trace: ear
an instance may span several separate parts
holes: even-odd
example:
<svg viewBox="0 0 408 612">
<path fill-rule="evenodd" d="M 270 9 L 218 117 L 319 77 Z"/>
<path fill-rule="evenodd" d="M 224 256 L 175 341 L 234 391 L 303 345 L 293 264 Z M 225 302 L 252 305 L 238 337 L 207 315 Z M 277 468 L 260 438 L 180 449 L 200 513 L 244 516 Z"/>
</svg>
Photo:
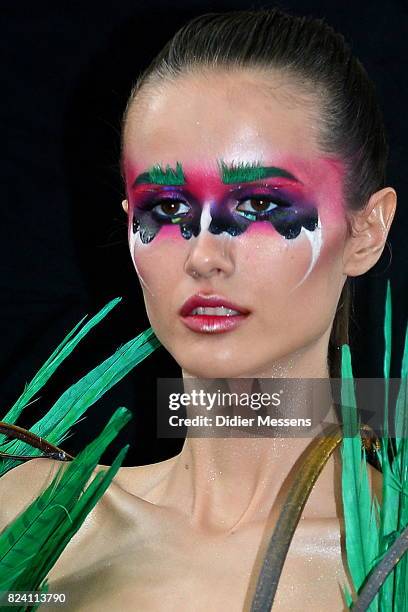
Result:
<svg viewBox="0 0 408 612">
<path fill-rule="evenodd" d="M 351 234 L 347 239 L 343 257 L 343 272 L 349 276 L 357 276 L 363 274 L 375 265 L 381 256 L 396 209 L 397 196 L 395 190 L 389 186 L 373 193 L 364 209 L 349 213 L 351 228 Z"/>
<path fill-rule="evenodd" d="M 122 201 L 122 207 L 126 214 L 128 213 L 128 202 L 126 199 Z"/>
</svg>

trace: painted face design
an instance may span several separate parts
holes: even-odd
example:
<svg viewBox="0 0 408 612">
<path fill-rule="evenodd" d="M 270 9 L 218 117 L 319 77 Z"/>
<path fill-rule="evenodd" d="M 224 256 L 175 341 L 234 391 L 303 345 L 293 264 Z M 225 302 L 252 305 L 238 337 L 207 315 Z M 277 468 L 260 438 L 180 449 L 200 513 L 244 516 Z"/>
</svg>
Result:
<svg viewBox="0 0 408 612">
<path fill-rule="evenodd" d="M 252 188 L 241 188 L 233 189 L 212 202 L 208 211 L 190 191 L 180 190 L 180 186 L 186 184 L 181 164 L 178 163 L 175 171 L 169 167 L 164 171 L 158 166 L 139 176 L 134 182 L 133 187 L 142 184 L 164 184 L 160 193 L 155 195 L 155 190 L 146 191 L 133 208 L 132 230 L 134 234 L 139 231 L 141 242 L 146 245 L 153 240 L 164 225 L 179 225 L 181 237 L 188 239 L 198 235 L 203 228 L 214 234 L 227 233 L 231 236 L 239 236 L 255 222 L 264 221 L 271 223 L 278 233 L 288 240 L 296 238 L 300 234 L 302 227 L 311 232 L 318 227 L 318 209 L 310 202 L 290 192 L 284 187 L 258 186 L 258 193 Z M 295 177 L 284 170 L 273 167 L 250 166 L 228 167 L 221 161 L 221 176 L 223 184 L 236 183 L 247 183 L 270 177 L 281 177 L 296 181 Z M 231 208 L 230 204 L 234 199 L 236 206 Z"/>
</svg>

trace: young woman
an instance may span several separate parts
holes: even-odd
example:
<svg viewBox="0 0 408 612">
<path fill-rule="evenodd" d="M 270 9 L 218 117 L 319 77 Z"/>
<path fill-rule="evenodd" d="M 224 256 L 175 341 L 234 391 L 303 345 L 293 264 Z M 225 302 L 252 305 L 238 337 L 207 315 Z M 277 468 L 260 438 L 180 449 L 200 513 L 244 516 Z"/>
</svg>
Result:
<svg viewBox="0 0 408 612">
<path fill-rule="evenodd" d="M 205 386 L 207 379 L 315 379 L 328 380 L 339 375 L 338 347 L 347 340 L 348 293 L 347 278 L 363 274 L 379 261 L 396 208 L 396 191 L 384 184 L 387 148 L 382 119 L 372 83 L 341 37 L 321 20 L 295 17 L 274 9 L 202 15 L 181 28 L 139 79 L 130 97 L 123 122 L 123 170 L 127 196 L 122 205 L 128 215 L 130 251 L 143 292 L 148 316 L 157 337 L 181 366 L 187 388 L 191 379 Z M 67 593 L 66 610 L 249 610 L 265 546 L 311 437 L 187 437 L 180 455 L 158 464 L 122 469 L 49 574 L 50 591 Z M 287 557 L 273 610 L 344 610 L 341 586 L 349 584 L 342 537 L 340 458 L 336 451 L 326 464 L 306 504 Z M 34 460 L 1 478 L 0 489 L 8 498 L 5 525 L 49 482 L 59 463 Z M 293 415 L 301 401 L 301 389 L 286 407 Z M 378 477 L 371 467 L 373 483 Z"/>
</svg>

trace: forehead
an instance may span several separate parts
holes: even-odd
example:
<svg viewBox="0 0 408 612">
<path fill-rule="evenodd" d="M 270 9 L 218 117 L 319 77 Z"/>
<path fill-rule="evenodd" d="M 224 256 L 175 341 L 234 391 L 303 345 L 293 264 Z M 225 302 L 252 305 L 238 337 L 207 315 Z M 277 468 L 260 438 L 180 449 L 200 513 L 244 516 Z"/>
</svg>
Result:
<svg viewBox="0 0 408 612">
<path fill-rule="evenodd" d="M 176 159 L 190 166 L 206 163 L 210 166 L 218 159 L 255 162 L 261 159 L 273 159 L 286 158 L 292 154 L 304 159 L 313 159 L 321 155 L 317 145 L 318 127 L 318 109 L 317 98 L 308 93 L 279 73 L 262 74 L 252 71 L 218 72 L 207 70 L 188 75 L 179 76 L 174 82 L 161 82 L 142 91 L 130 108 L 124 135 L 124 155 L 127 162 L 140 163 L 146 167 L 157 163 L 172 164 Z"/>
</svg>

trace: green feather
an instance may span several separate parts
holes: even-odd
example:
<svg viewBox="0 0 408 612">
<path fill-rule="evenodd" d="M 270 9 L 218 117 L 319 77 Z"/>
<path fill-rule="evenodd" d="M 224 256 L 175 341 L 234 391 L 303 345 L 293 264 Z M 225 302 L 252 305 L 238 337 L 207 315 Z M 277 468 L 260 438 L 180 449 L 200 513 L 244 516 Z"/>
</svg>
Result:
<svg viewBox="0 0 408 612">
<path fill-rule="evenodd" d="M 62 362 L 74 349 L 87 333 L 105 317 L 121 300 L 121 298 L 116 298 L 110 302 L 103 308 L 76 333 L 86 317 L 82 318 L 68 334 L 50 356 L 33 378 L 26 386 L 22 394 L 16 402 L 3 418 L 2 420 L 9 423 L 15 423 L 24 408 L 33 397 L 46 383 Z M 0 443 L 5 440 L 5 435 L 0 435 Z"/>
<path fill-rule="evenodd" d="M 161 344 L 150 328 L 121 347 L 111 356 L 99 365 L 64 392 L 43 418 L 30 428 L 31 432 L 44 438 L 58 446 L 69 434 L 69 430 L 79 419 L 89 407 L 139 363 L 154 351 Z M 39 456 L 41 451 L 20 440 L 14 440 L 0 445 L 0 451 L 12 454 Z M 18 460 L 6 459 L 0 465 L 0 475 L 18 464 Z"/>
<path fill-rule="evenodd" d="M 368 479 L 367 467 L 361 443 L 360 430 L 360 424 L 358 419 L 350 352 L 349 346 L 346 344 L 342 346 L 342 377 L 341 398 L 344 435 L 341 447 L 342 467 L 342 494 L 345 525 L 347 560 L 354 587 L 356 591 L 360 588 L 371 568 L 378 549 L 377 506 L 372 503 Z M 370 612 L 378 609 L 378 597 L 369 608 Z M 344 593 L 347 601 L 347 592 Z"/>
<path fill-rule="evenodd" d="M 98 472 L 89 485 L 85 488 L 105 449 L 131 417 L 131 412 L 124 408 L 118 408 L 99 436 L 88 445 L 71 463 L 62 465 L 50 485 L 10 524 L 0 533 L 0 590 L 16 591 L 20 590 L 40 590 L 47 575 L 70 540 L 79 529 L 86 517 L 102 496 L 117 472 L 125 456 L 128 446 L 122 449 L 108 470 Z"/>
<path fill-rule="evenodd" d="M 379 556 L 382 557 L 391 544 L 391 536 L 397 528 L 397 524 L 395 510 L 398 505 L 399 491 L 399 478 L 395 477 L 389 459 L 389 383 L 390 367 L 392 347 L 392 306 L 390 281 L 388 279 L 387 284 L 385 308 L 384 323 L 384 359 L 383 370 L 385 390 L 384 403 L 384 433 L 382 438 L 381 449 L 379 454 L 383 477 L 382 497 L 383 496 L 380 514 L 379 537 Z M 382 607 L 386 605 L 391 609 L 394 595 L 394 572 L 386 580 L 380 591 L 379 600 Z"/>
<path fill-rule="evenodd" d="M 390 282 L 388 279 L 387 283 L 386 298 L 385 308 L 384 327 L 384 338 L 385 342 L 384 361 L 384 365 L 383 369 L 384 373 L 384 377 L 387 381 L 389 379 L 390 371 L 391 356 L 392 346 L 392 311 L 391 288 Z"/>
<path fill-rule="evenodd" d="M 101 434 L 92 442 L 70 463 L 64 463 L 51 483 L 30 506 L 8 525 L 0 535 L 0 590 L 17 590 L 47 592 L 46 576 L 89 513 L 104 493 L 120 467 L 128 447 L 122 449 L 109 469 L 97 473 L 85 490 L 85 486 L 106 447 L 132 416 L 126 408 L 119 408 Z M 48 440 L 60 441 L 65 439 L 70 428 L 94 402 L 161 344 L 150 328 L 120 348 L 111 356 L 64 392 L 47 414 L 30 429 Z M 67 335 L 33 379 L 16 403 L 3 420 L 13 424 L 31 399 L 90 329 L 95 325 L 118 303 L 118 299 L 111 302 L 77 332 L 83 320 Z M 0 451 L 36 456 L 40 451 L 18 440 L 0 443 Z M 18 460 L 5 459 L 0 462 L 0 476 L 13 467 L 19 464 Z M 23 605 L 16 610 L 35 609 L 39 606 Z M 9 610 L 9 606 L 0 606 L 0 610 Z"/>
<path fill-rule="evenodd" d="M 392 308 L 390 284 L 388 280 L 387 288 L 384 323 L 384 337 L 385 341 L 384 364 L 385 397 L 384 402 L 384 432 L 378 457 L 382 470 L 382 502 L 380 507 L 375 497 L 370 503 L 371 495 L 366 483 L 367 461 L 365 456 L 361 458 L 360 442 L 357 437 L 343 439 L 342 456 L 342 483 L 343 505 L 345 521 L 347 562 L 355 588 L 358 592 L 366 581 L 368 575 L 385 555 L 397 537 L 404 530 L 408 523 L 408 424 L 407 401 L 408 347 L 408 326 L 406 331 L 401 373 L 401 383 L 397 399 L 395 416 L 396 440 L 396 456 L 392 458 L 390 443 L 388 422 L 389 402 L 389 381 L 392 344 Z M 406 586 L 408 582 L 408 555 L 404 554 L 399 560 L 395 568 L 383 583 L 368 610 L 400 612 L 408 611 L 408 596 Z M 342 407 L 346 426 L 352 430 L 355 425 L 357 411 L 346 409 L 353 404 L 349 397 L 345 397 L 346 407 Z M 349 346 L 345 345 L 343 351 L 342 376 L 347 378 L 352 376 Z M 363 467 L 361 473 L 359 469 L 360 462 Z"/>
<path fill-rule="evenodd" d="M 401 372 L 401 382 L 396 403 L 396 428 L 397 432 L 396 443 L 396 455 L 394 459 L 390 470 L 398 479 L 398 492 L 393 491 L 395 499 L 393 508 L 396 521 L 396 531 L 401 532 L 408 523 L 408 429 L 407 374 L 408 352 L 408 326 L 407 326 Z M 395 610 L 401 611 L 408 610 L 408 597 L 406 591 L 406 587 L 408 579 L 408 555 L 403 555 L 395 569 L 394 588 L 394 602 Z"/>
</svg>

